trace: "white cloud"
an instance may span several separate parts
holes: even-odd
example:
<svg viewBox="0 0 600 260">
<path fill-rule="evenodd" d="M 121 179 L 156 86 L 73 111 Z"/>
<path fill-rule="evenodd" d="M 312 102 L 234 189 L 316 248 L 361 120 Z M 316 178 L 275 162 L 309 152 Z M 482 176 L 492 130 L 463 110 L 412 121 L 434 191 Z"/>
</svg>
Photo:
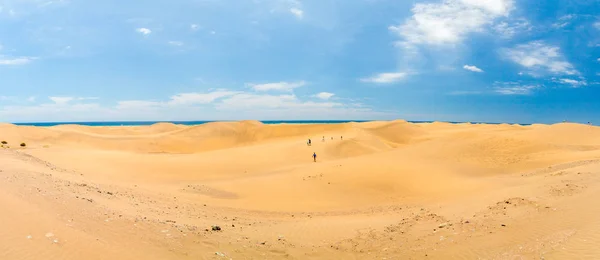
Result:
<svg viewBox="0 0 600 260">
<path fill-rule="evenodd" d="M 518 83 L 510 82 L 506 82 L 508 83 L 500 83 L 501 86 L 495 87 L 494 92 L 504 95 L 531 95 L 534 90 L 539 88 L 541 86 L 535 85 L 521 85 Z"/>
<path fill-rule="evenodd" d="M 384 84 L 389 83 L 393 83 L 399 81 L 407 76 L 407 73 L 403 72 L 396 72 L 392 73 L 381 73 L 376 75 L 369 78 L 365 78 L 361 79 L 361 81 L 366 82 L 377 83 Z"/>
<path fill-rule="evenodd" d="M 35 102 L 36 101 L 36 97 L 34 96 L 32 96 L 26 99 L 28 100 L 26 101 L 31 102 Z"/>
<path fill-rule="evenodd" d="M 173 46 L 183 46 L 184 44 L 183 42 L 179 41 L 170 41 L 167 43 Z"/>
<path fill-rule="evenodd" d="M 600 62 L 600 58 L 598 58 L 597 61 Z"/>
<path fill-rule="evenodd" d="M 196 31 L 200 29 L 200 26 L 196 24 L 192 24 L 191 23 L 190 28 L 192 31 Z"/>
<path fill-rule="evenodd" d="M 231 96 L 240 92 L 222 90 L 218 90 L 213 92 L 205 93 L 183 93 L 172 96 L 170 101 L 167 103 L 170 105 L 179 105 L 200 104 L 206 104 L 211 103 L 220 98 Z"/>
<path fill-rule="evenodd" d="M 575 16 L 571 14 L 567 15 L 565 15 L 559 18 L 557 22 L 551 26 L 558 29 L 563 28 L 571 24 L 571 20 L 576 17 Z"/>
<path fill-rule="evenodd" d="M 522 32 L 531 31 L 532 27 L 528 21 L 524 19 L 520 19 L 515 22 L 511 23 L 510 23 L 503 21 L 493 26 L 494 31 L 495 33 L 503 38 L 512 38 L 513 36 Z"/>
<path fill-rule="evenodd" d="M 568 84 L 572 86 L 573 87 L 587 86 L 587 82 L 584 80 L 577 80 L 562 78 L 563 79 L 559 79 L 558 82 L 564 84 Z"/>
<path fill-rule="evenodd" d="M 64 105 L 72 101 L 95 100 L 100 98 L 94 97 L 80 97 L 60 96 L 49 96 L 51 97 L 47 97 L 56 104 L 59 105 Z"/>
<path fill-rule="evenodd" d="M 302 19 L 303 18 L 303 14 L 304 14 L 303 10 L 296 8 L 290 8 L 290 12 L 299 19 Z"/>
<path fill-rule="evenodd" d="M 333 93 L 325 92 L 321 92 L 315 95 L 315 97 L 316 97 L 323 100 L 327 100 L 334 96 L 335 94 Z"/>
<path fill-rule="evenodd" d="M 416 3 L 411 10 L 413 14 L 404 24 L 396 26 L 390 26 L 389 30 L 398 34 L 406 44 L 419 44 L 440 45 L 461 43 L 468 33 L 483 31 L 485 25 L 491 24 L 496 18 L 508 15 L 513 8 L 513 0 L 445 0 L 440 3 Z"/>
<path fill-rule="evenodd" d="M 81 99 L 76 97 L 53 97 L 56 102 L 37 104 L 0 106 L 0 119 L 11 122 L 72 121 L 129 120 L 233 120 L 248 119 L 266 120 L 297 119 L 355 119 L 359 118 L 389 119 L 398 117 L 392 112 L 385 112 L 375 111 L 361 103 L 344 103 L 324 101 L 318 102 L 307 100 L 302 100 L 292 94 L 277 95 L 254 92 L 244 92 L 222 89 L 218 89 L 205 93 L 183 93 L 174 95 L 165 100 L 126 100 L 117 102 L 115 106 L 102 106 L 96 103 L 78 102 L 72 102 Z"/>
<path fill-rule="evenodd" d="M 469 65 L 465 65 L 462 67 L 466 70 L 468 70 L 474 72 L 479 72 L 477 73 L 485 72 L 479 68 L 475 66 Z"/>
<path fill-rule="evenodd" d="M 257 91 L 291 91 L 296 88 L 304 86 L 307 83 L 303 81 L 298 81 L 300 82 L 279 82 L 275 83 L 257 84 L 247 84 Z"/>
<path fill-rule="evenodd" d="M 246 93 L 241 93 L 224 99 L 217 105 L 217 109 L 226 110 L 264 109 L 319 109 L 341 107 L 342 103 L 328 102 L 322 102 L 302 101 L 298 100 L 296 96 L 292 94 L 277 95 Z"/>
<path fill-rule="evenodd" d="M 158 101 L 136 100 L 127 100 L 118 102 L 118 109 L 129 109 L 133 108 L 140 109 L 145 109 L 163 107 L 190 106 L 202 104 L 207 104 L 212 103 L 217 100 L 225 97 L 234 95 L 241 92 L 218 89 L 210 92 L 204 93 L 182 93 L 171 96 L 168 101 Z"/>
<path fill-rule="evenodd" d="M 574 75 L 579 73 L 573 66 L 573 65 L 566 60 L 560 52 L 560 48 L 558 47 L 548 45 L 541 41 L 535 41 L 524 44 L 520 44 L 513 48 L 503 50 L 502 53 L 505 57 L 526 68 L 536 71 L 544 71 L 556 74 Z"/>
<path fill-rule="evenodd" d="M 59 104 L 65 104 L 73 100 L 75 98 L 71 97 L 50 97 L 48 98 L 54 102 L 54 103 Z"/>
<path fill-rule="evenodd" d="M 12 58 L 8 58 L 0 57 L 0 65 L 22 65 L 27 64 L 36 59 L 37 58 L 31 57 L 24 57 Z"/>
<path fill-rule="evenodd" d="M 594 23 L 594 27 L 595 27 L 600 30 L 600 21 Z"/>
<path fill-rule="evenodd" d="M 150 29 L 146 28 L 138 28 L 136 31 L 144 35 L 148 35 L 152 33 L 152 31 Z"/>
</svg>

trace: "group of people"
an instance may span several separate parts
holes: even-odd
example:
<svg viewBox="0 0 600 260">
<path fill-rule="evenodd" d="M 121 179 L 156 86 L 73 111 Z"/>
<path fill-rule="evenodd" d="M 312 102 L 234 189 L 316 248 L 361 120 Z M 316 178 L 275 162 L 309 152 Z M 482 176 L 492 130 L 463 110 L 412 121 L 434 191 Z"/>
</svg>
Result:
<svg viewBox="0 0 600 260">
<path fill-rule="evenodd" d="M 317 158 L 316 152 L 313 152 L 312 158 L 313 156 L 313 161 L 316 162 L 316 156 Z M 307 144 L 308 146 L 312 146 L 312 142 L 311 139 L 308 139 Z M 322 141 L 323 143 L 325 140 L 325 136 L 323 136 Z M 340 140 L 343 140 L 343 136 L 340 136 Z M 331 140 L 333 140 L 333 137 L 331 137 Z"/>
</svg>

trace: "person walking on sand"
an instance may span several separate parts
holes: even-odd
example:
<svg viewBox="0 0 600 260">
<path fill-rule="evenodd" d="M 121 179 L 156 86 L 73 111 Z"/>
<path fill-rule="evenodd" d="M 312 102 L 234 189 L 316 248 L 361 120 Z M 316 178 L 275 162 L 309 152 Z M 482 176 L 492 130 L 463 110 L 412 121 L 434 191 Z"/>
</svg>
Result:
<svg viewBox="0 0 600 260">
<path fill-rule="evenodd" d="M 314 162 L 316 162 L 316 158 L 317 156 L 315 152 L 313 154 L 313 158 Z"/>
</svg>

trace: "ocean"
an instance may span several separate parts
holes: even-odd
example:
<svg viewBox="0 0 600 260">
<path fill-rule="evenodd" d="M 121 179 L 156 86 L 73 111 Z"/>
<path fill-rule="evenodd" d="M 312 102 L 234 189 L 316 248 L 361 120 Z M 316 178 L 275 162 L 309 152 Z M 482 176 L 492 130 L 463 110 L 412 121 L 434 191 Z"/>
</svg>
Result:
<svg viewBox="0 0 600 260">
<path fill-rule="evenodd" d="M 101 122 L 38 122 L 18 123 L 14 123 L 15 125 L 32 126 L 46 127 L 71 124 L 89 126 L 141 126 L 150 125 L 158 123 L 170 123 L 184 125 L 199 125 L 212 122 L 229 122 L 227 121 L 105 121 Z M 330 124 L 354 122 L 368 122 L 373 120 L 280 120 L 282 121 L 274 120 L 270 120 L 266 121 L 260 121 L 265 124 Z M 407 121 L 413 123 L 430 123 L 434 121 Z M 470 122 L 476 124 L 501 124 L 499 123 L 477 122 Z M 446 122 L 449 123 L 458 124 L 463 122 Z M 524 126 L 529 124 L 520 124 Z"/>
</svg>

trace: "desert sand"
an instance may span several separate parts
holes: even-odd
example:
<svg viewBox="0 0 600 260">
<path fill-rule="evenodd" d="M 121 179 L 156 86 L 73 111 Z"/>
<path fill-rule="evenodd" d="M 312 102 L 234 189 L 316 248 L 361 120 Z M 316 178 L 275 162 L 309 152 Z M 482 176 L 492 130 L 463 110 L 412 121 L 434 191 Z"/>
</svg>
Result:
<svg viewBox="0 0 600 260">
<path fill-rule="evenodd" d="M 550 125 L 504 125 L 431 123 L 414 124 L 399 120 L 387 122 L 299 125 L 290 124 L 268 125 L 253 121 L 210 123 L 193 127 L 165 123 L 135 127 L 92 127 L 73 125 L 38 127 L 0 125 L 0 139 L 8 143 L 0 153 L 0 259 L 600 259 L 600 127 L 566 123 Z M 312 153 L 317 153 L 317 162 L 313 162 Z"/>
</svg>

